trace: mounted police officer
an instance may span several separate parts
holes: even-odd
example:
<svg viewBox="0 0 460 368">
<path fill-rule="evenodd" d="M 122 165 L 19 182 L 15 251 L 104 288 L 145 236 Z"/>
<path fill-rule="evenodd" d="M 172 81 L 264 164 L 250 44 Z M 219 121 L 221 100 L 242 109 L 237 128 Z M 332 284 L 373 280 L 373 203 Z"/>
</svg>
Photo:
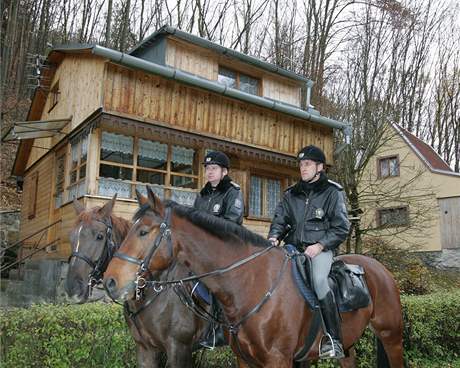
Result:
<svg viewBox="0 0 460 368">
<path fill-rule="evenodd" d="M 228 174 L 230 163 L 229 158 L 222 152 L 214 151 L 207 154 L 203 163 L 207 182 L 197 197 L 194 203 L 194 208 L 204 211 L 216 216 L 236 223 L 241 225 L 243 221 L 244 207 L 243 197 L 239 185 L 232 181 Z M 221 327 L 210 326 L 209 332 L 205 340 L 200 342 L 201 346 L 211 348 L 225 344 L 225 338 Z M 214 315 L 222 314 L 214 297 L 211 295 L 211 310 Z"/>
<path fill-rule="evenodd" d="M 229 158 L 223 153 L 218 151 L 214 151 L 207 154 L 203 163 L 205 167 L 205 173 L 207 182 L 197 197 L 194 203 L 194 208 L 199 209 L 225 219 L 241 225 L 243 221 L 244 206 L 242 193 L 238 184 L 234 183 L 228 175 L 230 163 Z"/>
<path fill-rule="evenodd" d="M 285 243 L 293 245 L 311 259 L 313 286 L 319 301 L 324 323 L 325 334 L 330 336 L 321 347 L 320 358 L 330 357 L 339 359 L 344 357 L 343 348 L 341 342 L 340 316 L 334 299 L 334 295 L 328 284 L 328 275 L 330 271 L 333 257 L 333 252 L 347 237 L 350 225 L 348 219 L 343 188 L 338 184 L 328 179 L 324 171 L 326 158 L 322 150 L 317 147 L 311 145 L 305 147 L 299 152 L 298 157 L 301 177 L 300 181 L 286 190 L 282 199 L 276 209 L 269 233 L 269 240 L 278 245 L 280 241 L 284 239 Z"/>
</svg>

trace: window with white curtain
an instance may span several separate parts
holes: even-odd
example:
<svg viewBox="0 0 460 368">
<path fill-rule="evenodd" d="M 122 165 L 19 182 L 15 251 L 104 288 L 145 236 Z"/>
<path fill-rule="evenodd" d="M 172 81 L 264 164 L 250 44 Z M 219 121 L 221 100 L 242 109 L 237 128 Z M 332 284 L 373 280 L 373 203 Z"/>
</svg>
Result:
<svg viewBox="0 0 460 368">
<path fill-rule="evenodd" d="M 71 141 L 71 146 L 69 178 L 69 182 L 67 200 L 70 201 L 75 198 L 79 198 L 87 193 L 86 188 L 87 162 L 89 138 L 88 134 L 84 134 L 78 139 L 72 142 Z"/>
<path fill-rule="evenodd" d="M 249 198 L 249 216 L 261 218 L 270 219 L 273 217 L 277 205 L 281 198 L 281 180 L 272 178 L 259 176 L 255 175 L 251 175 L 250 179 Z"/>
<path fill-rule="evenodd" d="M 139 190 L 142 194 L 146 194 L 146 185 L 150 186 L 155 193 L 162 199 L 170 198 L 182 204 L 192 205 L 198 189 L 198 153 L 196 149 L 140 138 L 107 132 L 103 132 L 101 142 L 101 159 L 99 169 L 99 182 L 98 186 L 100 195 L 111 196 L 115 193 L 124 198 L 133 198 L 135 194 L 135 189 Z"/>
</svg>

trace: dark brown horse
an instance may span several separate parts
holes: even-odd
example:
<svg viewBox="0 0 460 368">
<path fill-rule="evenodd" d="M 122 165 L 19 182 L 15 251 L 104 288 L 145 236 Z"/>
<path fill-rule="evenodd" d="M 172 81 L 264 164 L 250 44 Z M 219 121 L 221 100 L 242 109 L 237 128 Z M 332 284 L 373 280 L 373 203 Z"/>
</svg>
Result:
<svg viewBox="0 0 460 368">
<path fill-rule="evenodd" d="M 132 335 L 136 343 L 138 367 L 160 368 L 160 352 L 167 353 L 169 367 L 192 367 L 192 347 L 197 343 L 207 325 L 182 304 L 176 294 L 171 288 L 158 293 L 151 289 L 146 288 L 144 299 L 140 301 L 132 300 L 126 301 L 124 305 L 124 315 Z M 113 215 L 112 210 L 115 203 L 116 195 L 113 199 L 100 208 L 85 209 L 78 201 L 74 201 L 74 206 L 78 216 L 70 236 L 73 252 L 69 262 L 69 267 L 66 283 L 66 291 L 75 301 L 82 303 L 88 300 L 91 278 L 95 284 L 97 278 L 102 276 L 117 247 L 126 236 L 131 225 L 129 221 Z M 159 278 L 163 280 L 186 276 L 190 270 L 178 264 L 166 272 L 161 273 Z M 144 204 L 147 198 L 138 195 L 139 202 Z"/>
<path fill-rule="evenodd" d="M 135 259 L 143 260 L 151 271 L 165 270 L 176 261 L 188 267 L 198 276 L 215 270 L 231 269 L 224 275 L 212 275 L 201 279 L 221 303 L 228 325 L 238 326 L 231 340 L 231 347 L 239 359 L 239 366 L 275 368 L 292 367 L 294 356 L 302 347 L 312 321 L 312 315 L 296 288 L 291 272 L 286 271 L 290 262 L 282 248 L 273 247 L 264 239 L 244 228 L 171 202 L 164 203 L 149 190 L 149 204 L 143 206 L 135 216 L 135 222 L 119 251 Z M 383 345 L 391 368 L 403 368 L 402 319 L 399 292 L 394 279 L 387 269 L 377 261 L 361 255 L 347 255 L 340 258 L 347 262 L 363 266 L 366 273 L 366 280 L 373 300 L 369 306 L 352 312 L 342 313 L 343 347 L 349 351 L 362 334 L 365 328 L 369 325 Z M 105 287 L 114 298 L 129 298 L 135 291 L 135 280 L 139 275 L 139 265 L 119 258 L 113 258 L 104 276 Z M 317 358 L 319 340 L 322 334 L 318 333 L 315 342 L 309 352 L 309 359 Z M 355 367 L 354 357 L 350 356 L 340 362 L 342 367 Z M 257 304 L 261 307 L 240 324 L 239 323 Z M 249 257 L 250 261 L 236 267 L 236 263 Z M 254 258 L 253 254 L 261 254 Z"/>
</svg>

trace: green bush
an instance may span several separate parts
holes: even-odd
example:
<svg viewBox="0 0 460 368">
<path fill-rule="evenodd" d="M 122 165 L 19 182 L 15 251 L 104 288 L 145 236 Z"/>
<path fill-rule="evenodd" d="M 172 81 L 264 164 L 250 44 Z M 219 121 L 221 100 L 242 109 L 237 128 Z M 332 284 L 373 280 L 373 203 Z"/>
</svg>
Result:
<svg viewBox="0 0 460 368">
<path fill-rule="evenodd" d="M 0 314 L 1 366 L 10 368 L 17 367 L 51 367 L 55 368 L 80 367 L 136 367 L 135 345 L 126 326 L 120 306 L 95 303 L 77 306 L 53 305 L 36 305 L 29 308 L 4 310 Z M 405 328 L 404 335 L 405 355 L 410 367 L 419 368 L 455 367 L 460 365 L 460 318 L 460 291 L 444 293 L 421 296 L 402 297 L 404 310 Z M 225 348 L 196 353 L 194 357 L 195 365 L 205 368 L 235 367 L 235 360 L 230 350 Z M 360 367 L 371 367 L 374 363 L 375 351 L 373 335 L 368 330 L 356 346 Z M 333 362 L 321 362 L 317 366 L 322 368 L 333 367 Z"/>
</svg>

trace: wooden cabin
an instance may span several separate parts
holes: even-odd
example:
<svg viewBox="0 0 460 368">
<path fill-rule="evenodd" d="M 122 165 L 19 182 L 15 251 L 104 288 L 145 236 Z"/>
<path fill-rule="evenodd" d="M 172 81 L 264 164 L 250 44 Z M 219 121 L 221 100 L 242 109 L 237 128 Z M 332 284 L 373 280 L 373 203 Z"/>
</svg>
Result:
<svg viewBox="0 0 460 368">
<path fill-rule="evenodd" d="M 186 205 L 191 205 L 197 193 L 205 183 L 202 162 L 207 150 L 223 150 L 231 159 L 230 176 L 241 185 L 246 205 L 244 225 L 265 236 L 275 209 L 284 189 L 297 179 L 296 154 L 300 148 L 308 144 L 319 145 L 331 158 L 333 151 L 333 128 L 343 129 L 346 125 L 322 116 L 300 96 L 308 96 L 312 82 L 305 78 L 262 61 L 170 27 L 163 27 L 126 54 L 95 45 L 68 45 L 54 48 L 48 55 L 42 74 L 48 85 L 36 90 L 28 116 L 29 126 L 40 126 L 39 133 L 16 134 L 22 138 L 12 173 L 23 180 L 23 203 L 20 236 L 24 238 L 57 221 L 62 220 L 47 230 L 40 244 L 53 243 L 44 251 L 33 257 L 66 260 L 71 251 L 68 236 L 76 218 L 71 201 L 77 196 L 86 207 L 100 206 L 117 192 L 116 214 L 130 219 L 137 207 L 135 188 L 145 193 L 145 186 L 150 185 L 161 198 L 169 198 Z M 40 238 L 40 234 L 27 240 L 26 245 L 30 247 Z"/>
</svg>

